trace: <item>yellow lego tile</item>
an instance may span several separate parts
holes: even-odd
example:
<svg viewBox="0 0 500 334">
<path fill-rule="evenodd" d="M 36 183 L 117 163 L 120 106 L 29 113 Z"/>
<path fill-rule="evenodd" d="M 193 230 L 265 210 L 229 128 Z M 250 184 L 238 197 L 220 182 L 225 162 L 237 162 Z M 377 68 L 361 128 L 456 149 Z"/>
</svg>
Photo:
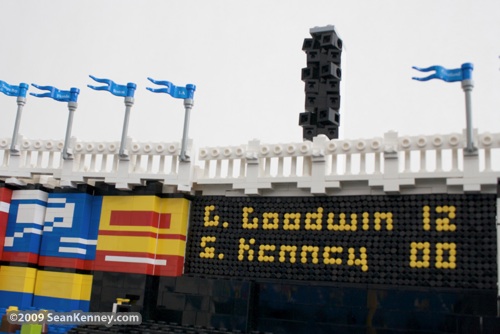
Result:
<svg viewBox="0 0 500 334">
<path fill-rule="evenodd" d="M 25 267 L 3 266 L 0 269 L 0 290 L 14 292 L 33 293 L 35 285 L 37 274 L 37 269 Z"/>
<path fill-rule="evenodd" d="M 134 252 L 139 252 L 155 254 L 156 250 L 156 243 L 157 243 L 155 238 L 147 237 L 123 236 L 119 236 L 99 235 L 97 245 L 97 250 L 109 250 L 113 251 Z"/>
<path fill-rule="evenodd" d="M 182 198 L 165 198 L 160 200 L 160 212 L 163 213 L 184 214 L 187 215 L 189 212 L 190 205 L 190 201 L 186 199 Z"/>
<path fill-rule="evenodd" d="M 56 272 L 39 270 L 36 281 L 35 289 L 34 291 L 35 295 L 41 296 L 70 299 L 81 300 L 90 300 L 93 276 L 91 275 L 76 274 L 72 273 Z"/>
<path fill-rule="evenodd" d="M 186 243 L 185 241 L 179 240 L 159 239 L 158 241 L 156 254 L 163 255 L 174 255 L 183 256 L 185 255 Z"/>
</svg>

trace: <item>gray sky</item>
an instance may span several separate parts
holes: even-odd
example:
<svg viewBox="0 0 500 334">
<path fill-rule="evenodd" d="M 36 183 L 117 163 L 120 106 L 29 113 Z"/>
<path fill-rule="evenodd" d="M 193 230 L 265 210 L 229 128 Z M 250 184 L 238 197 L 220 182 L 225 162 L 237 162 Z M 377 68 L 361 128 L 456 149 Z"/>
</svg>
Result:
<svg viewBox="0 0 500 334">
<path fill-rule="evenodd" d="M 402 135 L 410 135 L 461 132 L 465 125 L 464 95 L 459 84 L 435 80 L 424 83 L 411 80 L 411 76 L 425 76 L 410 67 L 437 65 L 455 69 L 465 62 L 474 62 L 473 123 L 480 132 L 498 132 L 500 104 L 500 2 L 496 0 L 419 0 L 337 1 L 255 0 L 251 1 L 193 0 L 176 1 L 156 0 L 64 0 L 38 1 L 0 0 L 0 38 L 2 45 L 0 64 L 0 79 L 12 84 L 23 82 L 54 86 L 60 89 L 80 88 L 79 107 L 75 115 L 73 135 L 82 140 L 95 141 L 120 141 L 125 106 L 122 98 L 87 88 L 93 82 L 87 75 L 112 79 L 121 85 L 131 81 L 138 85 L 130 121 L 129 136 L 139 141 L 181 141 L 184 113 L 182 101 L 164 94 L 153 94 L 144 88 L 151 85 L 146 77 L 172 81 L 175 85 L 196 84 L 195 104 L 191 117 L 190 136 L 197 147 L 245 144 L 255 137 L 266 143 L 302 142 L 302 129 L 298 124 L 298 114 L 304 110 L 304 85 L 300 78 L 301 68 L 306 67 L 306 55 L 301 49 L 303 39 L 309 37 L 309 28 L 333 24 L 344 42 L 341 120 L 341 138 L 352 139 L 382 136 L 387 130 L 396 130 Z M 66 103 L 29 96 L 23 115 L 20 133 L 31 139 L 63 139 L 68 113 Z M 0 138 L 11 138 L 16 110 L 15 98 L 0 94 Z M 29 92 L 39 92 L 33 86 Z"/>
</svg>

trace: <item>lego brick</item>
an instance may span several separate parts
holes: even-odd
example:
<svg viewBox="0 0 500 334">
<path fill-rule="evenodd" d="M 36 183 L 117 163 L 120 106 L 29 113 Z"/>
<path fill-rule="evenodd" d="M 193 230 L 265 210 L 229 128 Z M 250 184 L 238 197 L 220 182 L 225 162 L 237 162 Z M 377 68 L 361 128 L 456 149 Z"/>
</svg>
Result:
<svg viewBox="0 0 500 334">
<path fill-rule="evenodd" d="M 312 141 L 313 137 L 315 137 L 317 133 L 316 131 L 316 127 L 314 126 L 303 126 L 303 136 L 304 140 L 308 140 Z"/>
<path fill-rule="evenodd" d="M 126 252 L 131 253 L 135 252 L 140 253 L 155 254 L 157 241 L 153 234 L 147 233 L 144 237 L 141 232 L 130 232 L 128 233 L 122 232 L 114 234 L 103 234 L 99 235 L 99 241 L 98 252 L 106 250 L 111 250 L 117 252 Z"/>
<path fill-rule="evenodd" d="M 27 293 L 33 293 L 34 291 L 35 282 L 37 273 L 37 269 L 28 267 L 22 267 L 8 266 L 4 265 L 0 267 L 0 290 L 5 291 Z"/>
<path fill-rule="evenodd" d="M 317 39 L 307 38 L 305 40 L 304 38 L 302 49 L 304 51 L 315 50 L 319 50 L 319 42 Z"/>
<path fill-rule="evenodd" d="M 341 39 L 339 38 L 335 32 L 326 32 L 320 35 L 319 38 L 321 47 L 327 49 L 331 49 L 342 50 L 342 48 L 343 44 Z"/>
<path fill-rule="evenodd" d="M 164 305 L 167 309 L 171 310 L 175 310 L 182 311 L 185 309 L 186 301 L 187 296 L 185 294 L 177 293 L 165 293 L 165 292 L 161 294 L 162 296 L 162 300 L 160 305 Z"/>
<path fill-rule="evenodd" d="M 303 112 L 305 113 L 300 113 L 299 118 L 299 125 L 302 126 L 314 126 L 317 124 L 316 117 L 316 113 L 308 112 Z"/>
<path fill-rule="evenodd" d="M 318 127 L 315 132 L 319 135 L 324 135 L 328 137 L 328 139 L 335 139 L 339 138 L 339 127 L 335 125 L 328 125 L 322 128 Z"/>
<path fill-rule="evenodd" d="M 305 89 L 304 89 L 306 93 L 313 93 L 318 94 L 320 89 L 320 84 L 321 86 L 320 80 L 306 80 L 305 83 Z"/>
<path fill-rule="evenodd" d="M 321 50 L 317 49 L 318 50 L 311 50 L 307 51 L 307 61 L 308 65 L 310 63 L 320 62 L 321 58 Z"/>
<path fill-rule="evenodd" d="M 341 68 L 337 65 L 332 62 L 329 62 L 325 64 L 321 64 L 320 73 L 321 78 L 341 80 L 342 75 Z"/>
<path fill-rule="evenodd" d="M 324 102 L 325 96 L 322 96 L 323 100 L 323 101 L 320 101 L 321 98 L 316 94 L 314 94 L 308 93 L 307 95 L 306 93 L 305 106 L 305 110 L 308 112 L 314 113 L 318 111 L 319 108 L 324 106 L 325 103 L 326 105 L 326 101 L 325 100 Z"/>
<path fill-rule="evenodd" d="M 38 334 L 42 333 L 42 325 L 40 324 L 25 324 L 21 326 L 21 329 L 20 334 Z"/>
<path fill-rule="evenodd" d="M 317 112 L 329 108 L 337 110 L 340 108 L 340 95 L 332 93 L 334 94 L 317 95 L 315 94 L 306 94 L 305 109 L 310 112 Z"/>
<path fill-rule="evenodd" d="M 334 125 L 338 128 L 340 121 L 340 116 L 339 111 L 331 108 L 326 108 L 328 109 L 319 110 L 317 114 L 317 122 L 323 125 Z"/>
<path fill-rule="evenodd" d="M 323 88 L 326 94 L 331 93 L 339 93 L 340 89 L 340 81 L 335 79 L 329 79 L 325 81 L 324 88 Z"/>
<path fill-rule="evenodd" d="M 158 237 L 157 242 L 156 254 L 160 256 L 163 255 L 175 255 L 181 257 L 183 257 L 185 253 L 185 248 L 186 246 L 185 239 L 178 240 L 174 240 L 165 238 L 159 238 Z"/>
<path fill-rule="evenodd" d="M 90 299 L 92 282 L 92 275 L 79 274 L 62 272 L 39 270 L 37 274 L 36 283 L 34 292 L 36 296 L 50 297 L 54 298 L 65 299 L 80 300 L 89 301 Z"/>
<path fill-rule="evenodd" d="M 302 81 L 314 79 L 319 79 L 319 67 L 317 64 L 311 63 L 310 62 L 307 67 L 302 69 L 301 74 L 301 79 Z"/>
<path fill-rule="evenodd" d="M 33 293 L 28 293 L 8 291 L 0 290 L 0 307 L 6 308 L 10 306 L 15 305 L 22 309 L 29 309 L 32 305 L 33 297 Z"/>
<path fill-rule="evenodd" d="M 320 54 L 320 62 L 323 64 L 331 62 L 335 64 L 340 67 L 341 61 L 341 51 L 339 50 L 334 49 L 330 49 L 328 50 L 323 50 L 325 51 Z"/>
</svg>

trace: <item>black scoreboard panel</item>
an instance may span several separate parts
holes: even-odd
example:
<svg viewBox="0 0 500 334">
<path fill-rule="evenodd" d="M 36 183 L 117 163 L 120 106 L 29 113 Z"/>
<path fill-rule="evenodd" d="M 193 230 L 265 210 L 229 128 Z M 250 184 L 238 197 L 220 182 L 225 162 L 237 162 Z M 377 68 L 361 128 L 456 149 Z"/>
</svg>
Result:
<svg viewBox="0 0 500 334">
<path fill-rule="evenodd" d="M 433 194 L 429 195 L 401 195 L 322 197 L 238 197 L 204 196 L 194 197 L 192 201 L 185 268 L 185 273 L 233 278 L 290 280 L 446 288 L 475 289 L 496 289 L 497 272 L 496 257 L 496 196 L 477 194 L 465 195 Z"/>
</svg>

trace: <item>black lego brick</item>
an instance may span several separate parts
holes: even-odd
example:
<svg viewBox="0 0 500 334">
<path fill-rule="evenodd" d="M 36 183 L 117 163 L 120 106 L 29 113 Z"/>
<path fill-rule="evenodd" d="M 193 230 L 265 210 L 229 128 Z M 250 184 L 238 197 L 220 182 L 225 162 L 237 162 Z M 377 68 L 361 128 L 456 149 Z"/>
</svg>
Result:
<svg viewBox="0 0 500 334">
<path fill-rule="evenodd" d="M 319 64 L 317 64 L 309 63 L 307 67 L 302 69 L 301 74 L 301 79 L 302 81 L 314 79 L 319 79 Z"/>
<path fill-rule="evenodd" d="M 320 64 L 320 74 L 321 78 L 330 79 L 334 79 L 341 80 L 342 76 L 342 72 L 340 67 L 332 62 L 329 62 L 325 64 Z"/>
<path fill-rule="evenodd" d="M 340 81 L 335 79 L 327 79 L 323 85 L 320 85 L 320 91 L 322 94 L 323 90 L 325 93 L 339 93 L 340 91 Z"/>
<path fill-rule="evenodd" d="M 326 107 L 329 108 L 338 110 L 340 107 L 340 95 L 336 94 L 330 94 L 326 95 Z"/>
<path fill-rule="evenodd" d="M 313 113 L 316 112 L 319 108 L 323 108 L 326 107 L 326 102 L 325 98 L 321 99 L 317 94 L 307 93 L 309 94 L 306 94 L 304 107 L 306 111 Z"/>
<path fill-rule="evenodd" d="M 307 93 L 314 93 L 318 94 L 320 90 L 321 83 L 320 80 L 306 80 L 305 83 L 305 87 L 304 91 Z M 324 84 L 325 86 L 327 85 L 325 84 Z"/>
<path fill-rule="evenodd" d="M 307 63 L 313 63 L 320 62 L 322 59 L 322 54 L 321 50 L 309 50 L 311 51 L 307 51 L 306 56 L 307 54 Z"/>
<path fill-rule="evenodd" d="M 174 292 L 175 290 L 177 277 L 173 277 L 161 276 L 159 280 L 159 291 Z"/>
<path fill-rule="evenodd" d="M 322 50 L 324 51 L 320 53 L 320 63 L 324 64 L 327 63 L 331 62 L 339 66 L 340 68 L 341 62 L 341 50 L 331 49 L 329 50 Z"/>
<path fill-rule="evenodd" d="M 197 277 L 185 276 L 181 276 L 177 278 L 176 283 L 175 291 L 179 293 L 183 293 L 198 294 L 198 279 Z"/>
<path fill-rule="evenodd" d="M 331 125 L 338 127 L 340 123 L 340 115 L 337 109 L 328 108 L 327 109 L 319 110 L 317 114 L 317 123 L 330 126 Z"/>
<path fill-rule="evenodd" d="M 322 33 L 319 39 L 320 41 L 320 46 L 323 48 L 327 49 L 331 49 L 342 50 L 343 43 L 341 39 L 338 37 L 336 33 L 332 31 L 333 32 L 328 32 Z"/>
<path fill-rule="evenodd" d="M 334 93 L 323 95 L 319 95 L 311 93 L 306 94 L 305 103 L 304 107 L 306 111 L 311 112 L 317 112 L 320 110 L 324 110 L 328 108 L 339 110 L 340 108 L 340 95 Z"/>
<path fill-rule="evenodd" d="M 157 306 L 162 306 L 170 310 L 182 311 L 185 309 L 186 305 L 186 298 L 188 298 L 188 296 L 182 293 L 176 293 L 162 292 L 164 293 L 160 293 L 161 298 L 161 302 L 162 303 Z"/>
<path fill-rule="evenodd" d="M 319 39 L 307 38 L 303 40 L 302 50 L 308 52 L 306 51 L 313 50 L 319 50 L 320 46 Z"/>
<path fill-rule="evenodd" d="M 312 141 L 312 140 L 317 134 L 316 127 L 314 126 L 303 126 L 303 139 Z"/>
<path fill-rule="evenodd" d="M 317 114 L 312 112 L 304 112 L 299 114 L 299 125 L 302 126 L 315 126 L 317 123 Z"/>
</svg>

